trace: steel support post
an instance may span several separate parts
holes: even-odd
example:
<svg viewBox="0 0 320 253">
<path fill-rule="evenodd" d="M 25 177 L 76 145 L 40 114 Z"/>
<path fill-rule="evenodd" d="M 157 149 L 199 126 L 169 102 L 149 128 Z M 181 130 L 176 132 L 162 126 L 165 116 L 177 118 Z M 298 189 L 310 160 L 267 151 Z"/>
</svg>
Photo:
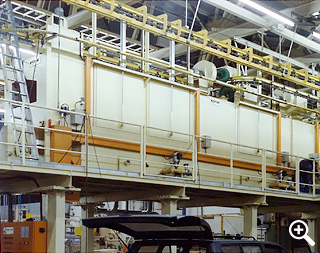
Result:
<svg viewBox="0 0 320 253">
<path fill-rule="evenodd" d="M 126 31 L 127 25 L 125 21 L 120 21 L 120 66 L 124 68 L 126 67 L 126 56 L 122 54 L 126 53 Z"/>
<path fill-rule="evenodd" d="M 161 213 L 164 214 L 176 215 L 177 213 L 177 200 L 175 199 L 166 199 L 161 201 Z"/>
<path fill-rule="evenodd" d="M 51 190 L 53 191 L 48 192 L 48 209 L 47 226 L 48 224 L 47 232 L 48 230 L 47 237 L 47 243 L 48 241 L 47 250 L 49 252 L 65 252 L 65 191 L 55 190 Z"/>
<path fill-rule="evenodd" d="M 81 228 L 81 253 L 94 252 L 94 229 L 90 228 L 88 228 L 82 225 Z M 94 209 L 95 205 L 93 204 L 86 204 L 88 205 L 81 206 L 81 217 L 84 218 L 93 217 L 94 215 Z"/>
<path fill-rule="evenodd" d="M 243 208 L 244 214 L 244 235 L 247 236 L 252 236 L 255 238 L 257 238 L 257 213 L 258 205 L 248 205 Z"/>
</svg>

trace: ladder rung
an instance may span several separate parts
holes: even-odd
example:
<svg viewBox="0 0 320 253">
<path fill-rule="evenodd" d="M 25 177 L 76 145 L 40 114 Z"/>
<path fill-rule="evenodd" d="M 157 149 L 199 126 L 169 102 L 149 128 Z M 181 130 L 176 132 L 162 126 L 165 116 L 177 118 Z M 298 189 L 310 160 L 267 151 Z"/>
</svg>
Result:
<svg viewBox="0 0 320 253">
<path fill-rule="evenodd" d="M 34 132 L 28 131 L 26 129 L 25 133 L 28 134 L 32 134 L 33 136 Z M 18 129 L 15 130 L 18 132 L 22 132 L 22 130 Z"/>
<path fill-rule="evenodd" d="M 15 80 L 17 79 L 7 78 L 7 80 L 14 82 L 20 83 L 23 84 L 26 82 Z"/>
<path fill-rule="evenodd" d="M 9 92 L 13 94 L 21 95 L 22 96 L 26 96 L 27 94 L 22 93 L 18 91 L 16 91 L 10 90 Z"/>
<path fill-rule="evenodd" d="M 15 59 L 20 59 L 20 57 L 18 57 L 8 54 L 2 54 L 5 56 Z"/>
<path fill-rule="evenodd" d="M 38 146 L 35 144 L 31 144 L 27 142 L 25 142 L 25 146 L 27 147 L 34 148 Z M 20 142 L 16 143 L 21 146 L 23 144 Z"/>
<path fill-rule="evenodd" d="M 22 72 L 24 71 L 22 69 L 18 69 L 11 66 L 5 65 L 4 67 L 13 71 L 17 71 Z"/>
<path fill-rule="evenodd" d="M 12 116 L 16 119 L 22 120 L 22 117 L 18 116 Z M 31 119 L 27 118 L 24 119 L 27 121 L 31 121 Z"/>
</svg>

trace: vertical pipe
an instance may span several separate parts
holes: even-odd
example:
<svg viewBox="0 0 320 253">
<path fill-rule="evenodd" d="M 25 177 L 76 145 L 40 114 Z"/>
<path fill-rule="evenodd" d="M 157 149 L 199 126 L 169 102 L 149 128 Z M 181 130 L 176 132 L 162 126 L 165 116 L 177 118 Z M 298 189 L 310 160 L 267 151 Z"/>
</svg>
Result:
<svg viewBox="0 0 320 253">
<path fill-rule="evenodd" d="M 150 38 L 150 33 L 146 31 L 144 31 L 145 48 L 145 59 L 148 60 L 149 60 L 149 54 Z M 148 73 L 149 71 L 149 65 L 150 65 L 147 61 L 145 64 L 145 72 Z"/>
<path fill-rule="evenodd" d="M 143 30 L 141 30 L 141 57 L 144 58 L 145 58 L 145 31 Z M 141 68 L 141 72 L 144 73 L 145 68 L 145 64 L 144 61 L 141 61 L 140 68 Z"/>
<path fill-rule="evenodd" d="M 315 168 L 312 171 L 312 180 L 313 178 L 312 183 L 312 196 L 315 197 L 316 187 L 316 181 L 315 183 L 316 178 Z M 313 168 L 316 166 L 316 162 L 317 161 L 313 160 Z"/>
<path fill-rule="evenodd" d="M 140 173 L 140 177 L 143 177 L 145 164 L 144 157 L 144 125 L 141 125 L 140 128 L 140 158 L 141 162 Z"/>
<path fill-rule="evenodd" d="M 230 178 L 230 187 L 233 187 L 234 181 L 234 174 L 233 159 L 233 155 L 234 157 L 233 150 L 233 145 L 234 144 L 230 143 L 230 175 L 231 173 Z"/>
<path fill-rule="evenodd" d="M 169 41 L 170 50 L 168 51 L 170 51 L 169 56 L 170 67 L 169 74 L 169 80 L 171 81 L 175 81 L 175 71 L 171 68 L 175 67 L 175 41 Z"/>
<path fill-rule="evenodd" d="M 92 58 L 88 57 L 85 57 L 85 113 L 90 115 L 91 113 L 91 72 L 92 62 Z"/>
<path fill-rule="evenodd" d="M 277 165 L 280 166 L 281 164 L 281 117 L 282 117 L 280 112 L 279 115 L 277 117 Z"/>
<path fill-rule="evenodd" d="M 299 194 L 300 190 L 300 180 L 299 165 L 300 161 L 299 157 L 296 157 L 296 161 L 294 162 L 296 162 L 295 171 L 295 178 L 296 182 L 295 180 L 296 186 L 296 193 Z"/>
<path fill-rule="evenodd" d="M 26 153 L 25 154 L 26 144 L 26 131 L 25 126 L 26 128 L 25 111 L 25 105 L 23 102 L 21 105 L 21 119 L 22 123 L 21 140 L 22 138 L 21 143 L 22 144 L 21 151 L 22 165 L 25 165 Z"/>
<path fill-rule="evenodd" d="M 121 20 L 120 23 L 120 56 L 120 67 L 126 68 L 126 56 L 122 54 L 125 53 L 126 53 L 126 22 Z"/>
<path fill-rule="evenodd" d="M 97 31 L 97 13 L 93 12 L 92 13 L 92 42 L 95 43 L 96 43 Z M 97 48 L 95 47 L 93 47 L 93 52 L 92 52 L 94 56 L 96 56 L 96 52 Z"/>
<path fill-rule="evenodd" d="M 122 82 L 121 86 L 122 84 L 121 89 L 121 122 L 122 120 L 121 126 L 123 126 L 124 122 L 124 71 L 122 71 L 122 79 L 121 84 Z"/>
<path fill-rule="evenodd" d="M 196 93 L 195 96 L 195 134 L 197 141 L 197 152 L 199 152 L 200 148 L 200 137 L 199 139 L 200 133 L 200 89 L 198 88 Z"/>
<path fill-rule="evenodd" d="M 264 148 L 262 151 L 262 190 L 265 190 L 267 186 L 267 180 L 266 165 L 266 151 Z"/>
<path fill-rule="evenodd" d="M 315 125 L 315 153 L 319 153 L 319 122 L 316 122 Z"/>
<path fill-rule="evenodd" d="M 174 113 L 173 108 L 174 104 L 173 97 L 173 85 L 171 85 L 171 134 L 173 134 L 173 127 Z"/>
</svg>

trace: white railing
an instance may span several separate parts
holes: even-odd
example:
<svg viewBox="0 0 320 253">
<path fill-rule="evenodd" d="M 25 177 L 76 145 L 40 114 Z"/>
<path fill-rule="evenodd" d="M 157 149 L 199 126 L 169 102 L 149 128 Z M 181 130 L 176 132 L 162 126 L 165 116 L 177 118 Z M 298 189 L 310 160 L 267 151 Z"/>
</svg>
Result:
<svg viewBox="0 0 320 253">
<path fill-rule="evenodd" d="M 71 128 L 58 128 L 58 129 L 46 126 L 30 126 L 24 121 L 15 124 L 10 120 L 11 112 L 7 113 L 1 121 L 5 126 L 0 132 L 0 146 L 3 162 L 25 165 L 31 163 L 27 158 L 28 145 L 24 134 L 29 126 L 44 133 L 44 145 L 38 147 L 41 159 L 32 162 L 33 166 L 44 166 L 47 161 L 51 164 L 67 163 L 71 164 L 66 167 L 73 171 L 72 165 L 76 170 L 88 173 L 97 173 L 102 176 L 111 172 L 135 173 L 138 177 L 156 177 L 165 180 L 169 178 L 199 184 L 219 183 L 220 187 L 243 188 L 276 192 L 291 194 L 302 195 L 307 197 L 318 196 L 317 190 L 320 186 L 316 178 L 320 173 L 315 171 L 300 171 L 299 162 L 305 158 L 294 155 L 289 155 L 289 160 L 293 166 L 287 163 L 286 166 L 276 164 L 276 159 L 279 153 L 275 151 L 212 139 L 211 138 L 212 148 L 204 152 L 197 147 L 202 137 L 187 133 L 183 133 L 154 127 L 107 119 L 81 113 L 56 109 L 4 99 L 0 99 L 6 108 L 10 108 L 10 103 L 21 104 L 23 108 L 27 106 L 39 115 L 43 115 L 46 119 L 51 118 L 58 120 L 60 113 L 77 115 L 84 118 L 80 133 Z M 56 134 L 66 136 L 67 143 L 61 149 L 61 145 L 51 146 L 49 139 Z M 191 170 L 191 176 L 183 173 L 171 174 L 173 173 L 163 174 L 162 171 L 169 168 Z M 22 129 L 21 140 L 17 143 L 12 140 L 14 124 Z M 182 155 L 180 163 L 172 163 L 171 158 L 174 151 L 179 151 Z M 255 151 L 257 155 L 244 156 L 243 151 L 239 152 L 239 147 Z M 291 177 L 278 178 L 280 170 L 285 170 Z M 14 150 L 19 148 L 23 151 L 15 154 Z M 309 187 L 313 190 L 309 193 L 305 192 Z M 59 159 L 52 160 L 54 155 Z M 317 160 L 313 160 L 313 168 Z M 2 131 L 7 129 L 7 135 Z M 70 121 L 65 119 L 69 126 Z"/>
</svg>

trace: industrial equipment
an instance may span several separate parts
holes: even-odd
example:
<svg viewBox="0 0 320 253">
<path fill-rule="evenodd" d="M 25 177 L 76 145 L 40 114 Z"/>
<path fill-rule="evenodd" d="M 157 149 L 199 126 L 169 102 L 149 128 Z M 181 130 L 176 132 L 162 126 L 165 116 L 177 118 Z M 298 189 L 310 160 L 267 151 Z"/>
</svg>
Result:
<svg viewBox="0 0 320 253">
<path fill-rule="evenodd" d="M 15 253 L 24 252 L 28 252 L 32 253 L 35 252 L 39 253 L 43 252 L 43 253 L 47 252 L 47 223 L 44 221 L 27 221 L 23 222 L 9 222 L 1 224 L 1 252 L 17 252 Z"/>
<path fill-rule="evenodd" d="M 166 168 L 162 170 L 160 174 L 165 175 L 172 174 L 175 176 L 179 176 L 183 177 L 183 175 L 191 176 L 192 174 L 191 170 L 189 168 L 189 164 L 184 164 L 182 169 L 180 165 L 179 167 L 180 160 L 181 160 L 183 156 L 180 152 L 176 151 L 177 152 L 174 152 L 171 158 L 173 159 L 173 163 L 171 163 L 169 168 Z"/>
<path fill-rule="evenodd" d="M 81 115 L 72 113 L 70 119 L 70 124 L 74 126 L 82 125 L 83 123 L 83 116 Z M 77 113 L 84 113 L 84 109 L 85 103 L 84 98 L 80 98 L 82 99 L 80 100 L 75 103 L 75 109 L 71 111 L 73 111 Z"/>
<path fill-rule="evenodd" d="M 194 73 L 201 75 L 199 76 L 204 76 L 209 78 L 215 80 L 217 76 L 217 70 L 215 65 L 211 62 L 204 60 L 203 60 L 196 63 L 193 68 Z M 200 78 L 194 82 L 196 86 L 206 89 L 210 87 L 213 83 L 206 80 Z"/>
<path fill-rule="evenodd" d="M 281 163 L 285 163 L 289 162 L 289 152 L 283 151 L 281 154 Z"/>
<path fill-rule="evenodd" d="M 206 150 L 207 148 L 211 148 L 211 136 L 205 135 L 201 138 L 201 147 Z"/>
</svg>

